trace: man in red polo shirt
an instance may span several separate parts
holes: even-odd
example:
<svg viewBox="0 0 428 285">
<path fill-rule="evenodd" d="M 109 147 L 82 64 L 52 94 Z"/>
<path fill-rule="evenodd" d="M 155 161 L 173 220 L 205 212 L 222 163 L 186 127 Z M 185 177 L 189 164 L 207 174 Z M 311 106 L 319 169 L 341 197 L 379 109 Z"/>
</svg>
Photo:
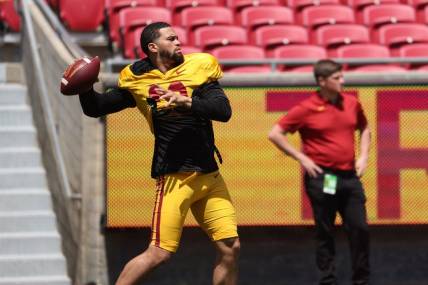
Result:
<svg viewBox="0 0 428 285">
<path fill-rule="evenodd" d="M 269 134 L 269 138 L 277 148 L 298 161 L 305 170 L 305 190 L 311 202 L 315 222 L 317 246 L 316 257 L 317 266 L 321 272 L 320 284 L 327 285 L 337 284 L 334 259 L 335 255 L 334 234 L 334 224 L 337 211 L 341 215 L 350 243 L 352 268 L 353 272 L 352 279 L 354 285 L 366 285 L 369 281 L 369 236 L 365 205 L 366 199 L 360 179 L 367 167 L 370 141 L 370 131 L 361 105 L 356 97 L 342 93 L 344 80 L 341 65 L 331 60 L 319 60 L 314 67 L 314 75 L 320 90 L 293 108 L 275 124 Z M 290 144 L 286 137 L 286 133 L 293 133 L 299 131 L 304 149 L 300 151 Z M 355 147 L 354 134 L 357 129 L 360 133 L 360 157 L 355 159 Z"/>
</svg>

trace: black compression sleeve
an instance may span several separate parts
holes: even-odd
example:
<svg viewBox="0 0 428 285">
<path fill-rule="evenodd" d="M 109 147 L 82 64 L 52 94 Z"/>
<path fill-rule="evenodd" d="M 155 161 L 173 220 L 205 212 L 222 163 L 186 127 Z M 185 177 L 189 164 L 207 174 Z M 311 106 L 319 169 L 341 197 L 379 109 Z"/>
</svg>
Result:
<svg viewBox="0 0 428 285">
<path fill-rule="evenodd" d="M 201 86 L 194 90 L 192 98 L 192 104 L 191 109 L 194 114 L 203 118 L 219 121 L 225 122 L 229 120 L 231 116 L 232 112 L 231 107 L 229 101 L 219 83 L 216 81 L 201 85 Z"/>
<path fill-rule="evenodd" d="M 106 115 L 112 113 L 117 112 L 129 107 L 135 107 L 136 103 L 133 97 L 127 90 L 116 88 L 112 88 L 105 93 L 101 94 L 97 92 L 92 89 L 85 93 L 79 95 L 80 102 L 83 110 L 84 114 L 91 117 L 98 117 Z"/>
</svg>

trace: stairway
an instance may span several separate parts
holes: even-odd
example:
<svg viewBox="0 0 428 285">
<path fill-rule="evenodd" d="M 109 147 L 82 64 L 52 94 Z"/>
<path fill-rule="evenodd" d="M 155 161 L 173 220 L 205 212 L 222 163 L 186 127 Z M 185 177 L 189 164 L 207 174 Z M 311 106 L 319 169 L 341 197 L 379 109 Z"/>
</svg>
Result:
<svg viewBox="0 0 428 285">
<path fill-rule="evenodd" d="M 66 271 L 66 261 L 61 249 L 61 239 L 56 226 L 56 219 L 52 206 L 51 197 L 47 185 L 45 170 L 41 161 L 41 155 L 37 140 L 36 130 L 33 123 L 31 107 L 26 103 L 27 90 L 25 86 L 18 84 L 5 83 L 4 72 L 1 72 L 2 64 L 0 64 L 0 285 L 12 284 L 23 285 L 70 285 L 71 283 Z"/>
</svg>

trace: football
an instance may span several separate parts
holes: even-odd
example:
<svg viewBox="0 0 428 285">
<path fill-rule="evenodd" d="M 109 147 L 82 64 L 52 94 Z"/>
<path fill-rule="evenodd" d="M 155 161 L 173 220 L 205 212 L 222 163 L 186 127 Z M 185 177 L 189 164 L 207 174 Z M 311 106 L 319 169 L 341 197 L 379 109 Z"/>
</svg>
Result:
<svg viewBox="0 0 428 285">
<path fill-rule="evenodd" d="M 76 60 L 71 64 L 67 68 L 63 74 L 61 81 L 61 87 L 60 87 L 62 95 L 74 95 L 82 93 L 89 90 L 92 86 L 97 80 L 100 69 L 100 60 L 98 56 L 92 57 L 94 58 L 84 57 Z"/>
</svg>

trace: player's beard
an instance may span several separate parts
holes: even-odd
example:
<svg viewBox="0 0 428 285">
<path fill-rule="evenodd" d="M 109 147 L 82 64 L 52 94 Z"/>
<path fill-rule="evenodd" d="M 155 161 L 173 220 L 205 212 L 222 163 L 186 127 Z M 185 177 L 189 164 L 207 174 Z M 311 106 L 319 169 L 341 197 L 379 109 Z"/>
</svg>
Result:
<svg viewBox="0 0 428 285">
<path fill-rule="evenodd" d="M 161 50 L 163 51 L 160 51 L 160 57 L 168 60 L 172 62 L 172 64 L 174 67 L 179 65 L 183 63 L 184 61 L 184 57 L 182 53 L 173 52 L 171 53 L 165 50 Z"/>
</svg>

